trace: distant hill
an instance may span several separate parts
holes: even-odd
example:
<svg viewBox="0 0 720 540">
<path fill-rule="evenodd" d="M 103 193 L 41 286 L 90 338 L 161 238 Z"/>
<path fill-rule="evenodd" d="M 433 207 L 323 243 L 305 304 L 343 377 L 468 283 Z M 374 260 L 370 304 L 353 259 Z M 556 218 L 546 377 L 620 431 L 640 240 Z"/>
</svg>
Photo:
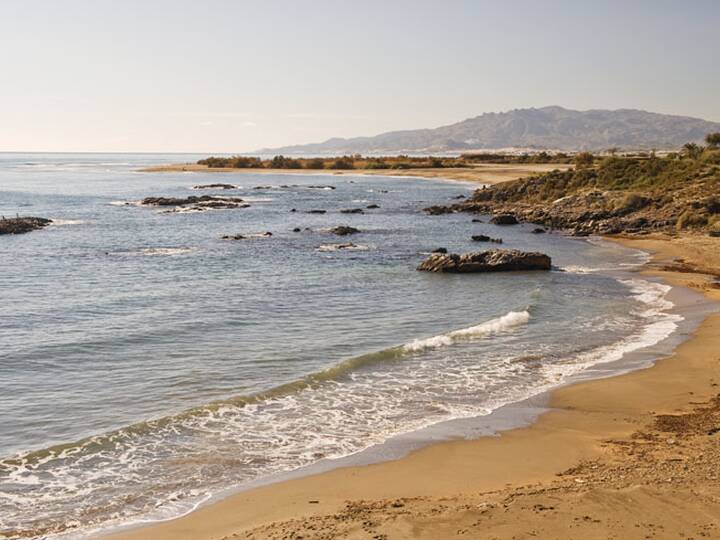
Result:
<svg viewBox="0 0 720 540">
<path fill-rule="evenodd" d="M 539 108 L 518 109 L 501 113 L 488 113 L 453 124 L 432 129 L 393 131 L 370 137 L 333 138 L 324 142 L 260 150 L 265 153 L 302 154 L 328 154 L 432 152 L 511 148 L 536 148 L 564 150 L 602 150 L 614 147 L 625 149 L 675 149 L 688 142 L 701 142 L 706 133 L 720 131 L 720 123 L 689 117 L 661 114 L 632 109 L 575 111 L 556 106 Z"/>
</svg>

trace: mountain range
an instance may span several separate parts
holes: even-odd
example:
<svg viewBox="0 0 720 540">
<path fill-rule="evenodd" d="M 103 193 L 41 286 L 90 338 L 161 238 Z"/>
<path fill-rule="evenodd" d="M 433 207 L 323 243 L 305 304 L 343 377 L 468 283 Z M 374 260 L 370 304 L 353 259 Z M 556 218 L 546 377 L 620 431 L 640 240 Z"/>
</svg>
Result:
<svg viewBox="0 0 720 540">
<path fill-rule="evenodd" d="M 395 131 L 367 137 L 343 138 L 332 138 L 320 143 L 306 144 L 260 150 L 263 153 L 306 154 L 363 154 L 437 152 L 518 148 L 561 150 L 605 150 L 609 148 L 629 149 L 676 149 L 688 142 L 701 142 L 707 133 L 720 131 L 720 123 L 691 117 L 663 114 L 631 109 L 578 111 L 556 106 L 539 108 L 527 108 L 498 113 L 487 113 L 452 124 L 435 128 Z"/>
</svg>

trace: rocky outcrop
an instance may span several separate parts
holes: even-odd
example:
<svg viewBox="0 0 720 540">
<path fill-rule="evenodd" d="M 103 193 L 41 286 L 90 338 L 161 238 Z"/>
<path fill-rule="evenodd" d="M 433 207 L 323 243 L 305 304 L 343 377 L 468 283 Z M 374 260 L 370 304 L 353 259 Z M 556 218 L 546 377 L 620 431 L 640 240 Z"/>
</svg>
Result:
<svg viewBox="0 0 720 540">
<path fill-rule="evenodd" d="M 486 235 L 474 235 L 470 238 L 474 241 L 481 242 L 489 242 L 501 244 L 503 240 L 499 238 L 492 238 Z"/>
<path fill-rule="evenodd" d="M 2 217 L 0 220 L 0 235 L 9 234 L 22 234 L 43 228 L 52 223 L 52 220 L 38 217 L 24 217 L 8 218 Z"/>
<path fill-rule="evenodd" d="M 330 232 L 339 236 L 344 236 L 358 233 L 362 232 L 358 229 L 350 226 L 342 225 L 343 226 L 338 226 L 331 229 L 330 228 Z"/>
<path fill-rule="evenodd" d="M 455 273 L 497 272 L 510 271 L 551 270 L 551 258 L 543 253 L 535 252 L 524 252 L 516 250 L 489 250 L 489 251 L 460 254 L 432 254 L 418 266 L 417 270 L 421 271 Z"/>
<path fill-rule="evenodd" d="M 141 204 L 145 206 L 151 206 L 181 208 L 185 210 L 202 211 L 212 209 L 221 209 L 246 208 L 251 205 L 244 203 L 242 198 L 236 197 L 229 197 L 204 195 L 202 196 L 192 196 L 183 198 L 169 197 L 147 197 L 141 200 Z"/>
</svg>

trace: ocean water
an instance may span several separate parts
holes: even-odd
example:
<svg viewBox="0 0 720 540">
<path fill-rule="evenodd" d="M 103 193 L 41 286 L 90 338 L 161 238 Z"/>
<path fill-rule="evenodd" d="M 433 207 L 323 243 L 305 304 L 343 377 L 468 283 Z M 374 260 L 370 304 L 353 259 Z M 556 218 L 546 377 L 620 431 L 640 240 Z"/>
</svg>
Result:
<svg viewBox="0 0 720 540">
<path fill-rule="evenodd" d="M 139 167 L 160 163 L 194 160 L 201 156 L 108 154 L 0 154 L 0 214 L 49 217 L 55 224 L 25 235 L 0 236 L 0 538 L 80 537 L 117 525 L 179 516 L 219 492 L 325 460 L 348 456 L 399 435 L 447 420 L 479 416 L 547 390 L 588 369 L 669 337 L 681 317 L 670 312 L 669 287 L 626 272 L 644 261 L 643 254 L 610 245 L 551 234 L 530 234 L 531 226 L 496 227 L 463 214 L 428 216 L 420 210 L 470 193 L 475 186 L 457 182 L 385 177 L 172 173 L 141 173 Z M 542 251 L 553 257 L 554 271 L 473 275 L 442 275 L 417 272 L 414 267 L 435 247 L 464 251 L 494 247 L 470 241 L 472 233 L 504 238 L 503 247 Z M 186 196 L 214 193 L 242 197 L 251 207 L 186 213 L 137 205 L 146 196 Z M 339 238 L 327 230 L 343 223 L 362 230 L 359 234 Z M 235 183 L 235 190 L 193 190 L 194 184 Z M 380 205 L 362 214 L 342 214 L 340 209 Z M 249 236 L 238 241 L 220 239 L 229 233 Z M 336 246 L 349 241 L 356 245 L 348 250 Z"/>
</svg>

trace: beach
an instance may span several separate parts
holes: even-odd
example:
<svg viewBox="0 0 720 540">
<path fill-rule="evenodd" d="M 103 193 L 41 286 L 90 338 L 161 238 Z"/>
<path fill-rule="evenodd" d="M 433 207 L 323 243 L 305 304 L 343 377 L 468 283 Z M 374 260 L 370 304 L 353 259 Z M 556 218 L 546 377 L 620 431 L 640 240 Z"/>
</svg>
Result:
<svg viewBox="0 0 720 540">
<path fill-rule="evenodd" d="M 720 532 L 720 483 L 716 469 L 720 420 L 720 403 L 717 399 L 720 380 L 720 314 L 709 314 L 689 339 L 678 346 L 672 356 L 657 361 L 653 367 L 610 378 L 577 383 L 552 392 L 548 410 L 529 426 L 472 441 L 460 440 L 434 444 L 395 461 L 340 469 L 241 492 L 175 520 L 110 535 L 116 540 L 195 538 L 449 538 L 457 536 L 492 538 L 629 538 L 716 537 Z M 651 252 L 652 260 L 642 272 L 699 291 L 711 299 L 720 301 L 720 291 L 709 276 L 691 271 L 694 266 L 706 271 L 720 268 L 715 239 L 697 236 L 672 239 L 663 237 L 615 239 L 624 245 Z M 680 257 L 684 260 L 681 271 L 669 271 Z"/>
<path fill-rule="evenodd" d="M 494 184 L 513 180 L 535 174 L 547 172 L 557 169 L 566 170 L 572 166 L 567 164 L 501 164 L 483 163 L 461 168 L 424 168 L 368 170 L 362 169 L 340 170 L 287 169 L 255 168 L 208 168 L 208 166 L 191 163 L 180 164 L 162 165 L 145 168 L 140 172 L 170 173 L 185 172 L 200 172 L 250 174 L 320 175 L 343 176 L 351 175 L 388 176 L 425 178 L 441 180 L 445 179 L 475 182 L 482 184 Z"/>
</svg>

